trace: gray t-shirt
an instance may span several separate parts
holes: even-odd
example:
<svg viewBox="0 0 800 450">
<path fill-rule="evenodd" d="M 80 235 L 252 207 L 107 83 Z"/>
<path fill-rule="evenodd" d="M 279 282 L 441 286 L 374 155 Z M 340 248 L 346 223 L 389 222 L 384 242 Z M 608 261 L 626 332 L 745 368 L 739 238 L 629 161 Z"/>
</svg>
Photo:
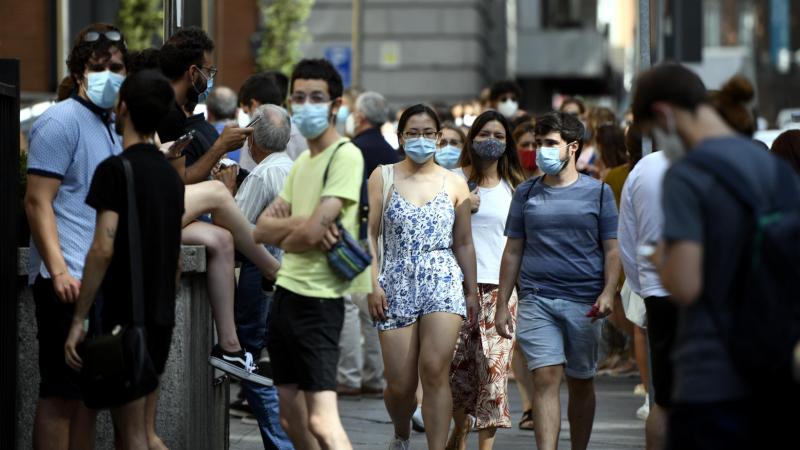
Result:
<svg viewBox="0 0 800 450">
<path fill-rule="evenodd" d="M 680 308 L 676 338 L 672 353 L 674 377 L 673 400 L 677 402 L 705 403 L 740 399 L 748 395 L 748 389 L 733 367 L 728 353 L 709 311 L 709 305 L 722 326 L 727 327 L 730 322 L 730 297 L 742 253 L 751 238 L 747 225 L 750 214 L 713 176 L 687 161 L 679 161 L 672 166 L 665 176 L 663 195 L 664 217 L 664 237 L 667 242 L 690 241 L 703 245 L 703 287 L 701 297 L 692 305 Z M 758 198 L 768 198 L 775 189 L 775 161 L 773 156 L 751 141 L 740 137 L 725 137 L 704 140 L 693 151 L 707 153 L 736 167 L 743 176 L 741 182 L 755 191 Z"/>
<path fill-rule="evenodd" d="M 617 238 L 617 210 L 613 193 L 609 186 L 585 175 L 580 175 L 577 181 L 566 187 L 550 187 L 539 178 L 530 179 L 518 186 L 513 197 L 506 225 L 505 233 L 507 237 L 526 240 L 519 278 L 521 296 L 533 294 L 545 297 L 584 302 L 595 302 L 605 286 L 603 241 Z"/>
</svg>

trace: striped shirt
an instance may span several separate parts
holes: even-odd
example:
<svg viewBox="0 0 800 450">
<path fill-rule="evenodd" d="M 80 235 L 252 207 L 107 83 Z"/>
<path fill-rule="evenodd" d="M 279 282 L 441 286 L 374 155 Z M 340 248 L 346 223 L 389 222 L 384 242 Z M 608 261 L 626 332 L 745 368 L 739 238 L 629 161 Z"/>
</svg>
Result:
<svg viewBox="0 0 800 450">
<path fill-rule="evenodd" d="M 53 206 L 60 247 L 70 274 L 77 279 L 82 278 L 85 259 L 93 239 L 96 214 L 85 202 L 96 167 L 107 158 L 121 153 L 121 137 L 114 132 L 114 126 L 107 111 L 101 109 L 84 99 L 74 97 L 53 105 L 33 124 L 30 134 L 30 146 L 28 158 L 28 174 L 54 178 L 61 181 Z M 51 278 L 34 243 L 32 239 L 29 266 L 29 283 L 33 282 L 40 273 L 44 278 Z"/>
<path fill-rule="evenodd" d="M 291 169 L 293 162 L 284 152 L 277 152 L 269 155 L 254 168 L 242 183 L 235 197 L 236 202 L 249 222 L 254 225 L 261 214 L 283 190 L 284 183 Z M 275 256 L 279 257 L 281 253 L 279 249 L 267 246 L 268 250 Z M 245 148 L 241 154 L 250 152 Z"/>
<path fill-rule="evenodd" d="M 533 293 L 545 297 L 584 302 L 595 302 L 605 286 L 603 241 L 617 238 L 617 210 L 613 193 L 608 185 L 584 175 L 580 175 L 577 181 L 566 187 L 550 187 L 539 178 L 531 179 L 518 186 L 512 200 L 505 231 L 506 237 L 525 240 L 523 258 L 519 278 L 522 297 Z M 535 179 L 537 183 L 530 189 Z"/>
</svg>

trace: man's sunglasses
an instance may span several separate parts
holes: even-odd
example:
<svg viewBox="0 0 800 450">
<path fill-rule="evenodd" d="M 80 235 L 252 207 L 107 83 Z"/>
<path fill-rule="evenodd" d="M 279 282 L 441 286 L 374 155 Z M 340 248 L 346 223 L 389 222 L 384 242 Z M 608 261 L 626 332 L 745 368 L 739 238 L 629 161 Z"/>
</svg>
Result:
<svg viewBox="0 0 800 450">
<path fill-rule="evenodd" d="M 95 42 L 99 40 L 103 36 L 108 40 L 114 42 L 118 42 L 122 40 L 122 36 L 121 32 L 114 30 L 110 30 L 106 31 L 90 31 L 85 34 L 82 41 L 89 42 Z"/>
</svg>

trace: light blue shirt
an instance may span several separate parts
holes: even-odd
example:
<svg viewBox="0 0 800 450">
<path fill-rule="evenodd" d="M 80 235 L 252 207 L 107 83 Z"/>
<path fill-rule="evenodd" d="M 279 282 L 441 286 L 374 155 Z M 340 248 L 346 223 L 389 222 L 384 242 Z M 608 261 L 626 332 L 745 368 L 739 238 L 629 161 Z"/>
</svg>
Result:
<svg viewBox="0 0 800 450">
<path fill-rule="evenodd" d="M 95 169 L 105 158 L 122 153 L 121 137 L 115 133 L 113 122 L 106 123 L 102 117 L 109 114 L 83 99 L 70 98 L 54 105 L 35 121 L 31 129 L 27 172 L 31 174 L 59 179 L 61 183 L 53 203 L 60 247 L 70 274 L 77 279 L 82 278 L 85 259 L 93 238 L 96 216 L 95 210 L 85 204 Z M 29 283 L 33 283 L 40 273 L 44 278 L 51 278 L 34 243 L 32 239 L 29 266 Z"/>
</svg>

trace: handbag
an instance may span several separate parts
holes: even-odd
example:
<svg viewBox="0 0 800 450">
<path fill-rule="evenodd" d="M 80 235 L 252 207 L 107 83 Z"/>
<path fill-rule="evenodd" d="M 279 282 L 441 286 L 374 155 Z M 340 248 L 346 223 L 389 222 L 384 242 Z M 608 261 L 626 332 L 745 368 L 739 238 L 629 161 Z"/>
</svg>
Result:
<svg viewBox="0 0 800 450">
<path fill-rule="evenodd" d="M 125 157 L 121 157 L 126 178 L 131 277 L 132 317 L 132 325 L 116 325 L 111 333 L 98 336 L 84 342 L 78 349 L 83 363 L 80 375 L 80 381 L 84 404 L 93 409 L 105 409 L 120 406 L 142 397 L 155 390 L 158 384 L 158 377 L 147 349 L 145 325 L 144 327 L 142 264 L 139 222 L 135 196 L 133 174 L 130 163 Z"/>
<path fill-rule="evenodd" d="M 361 241 L 355 239 L 342 225 L 338 218 L 336 222 L 339 230 L 340 239 L 326 254 L 329 266 L 336 275 L 345 280 L 350 281 L 366 270 L 372 264 L 372 256 L 365 242 L 366 220 L 368 216 L 368 204 L 364 203 L 363 196 L 365 179 L 362 183 L 362 198 L 359 203 L 359 224 L 360 230 L 359 235 L 363 236 Z M 323 178 L 323 191 L 331 164 L 337 152 L 347 142 L 343 142 L 334 149 L 326 167 Z"/>
</svg>

